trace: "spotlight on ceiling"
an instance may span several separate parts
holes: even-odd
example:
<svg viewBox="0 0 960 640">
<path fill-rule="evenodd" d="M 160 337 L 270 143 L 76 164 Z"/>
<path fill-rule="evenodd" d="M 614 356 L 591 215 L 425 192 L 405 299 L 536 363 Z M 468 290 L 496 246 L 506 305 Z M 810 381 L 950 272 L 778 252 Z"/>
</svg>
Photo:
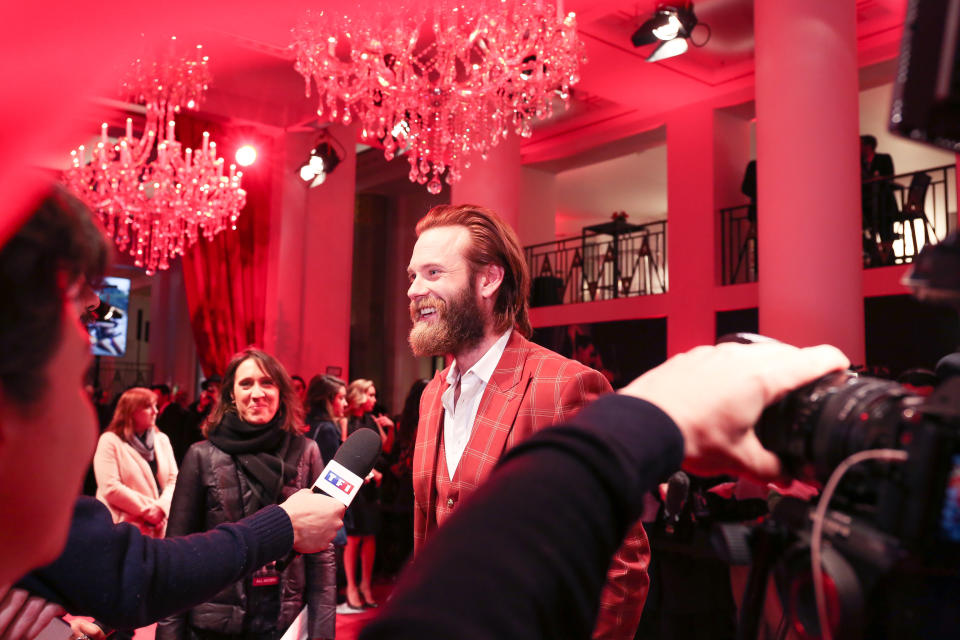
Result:
<svg viewBox="0 0 960 640">
<path fill-rule="evenodd" d="M 647 62 L 655 62 L 685 53 L 688 49 L 688 41 L 684 38 L 677 38 L 660 43 L 646 59 Z"/>
<path fill-rule="evenodd" d="M 647 62 L 655 62 L 687 52 L 689 44 L 701 48 L 710 38 L 710 29 L 708 25 L 699 22 L 695 16 L 692 3 L 688 2 L 680 6 L 660 5 L 652 17 L 644 22 L 634 33 L 631 38 L 632 44 L 636 47 L 659 43 L 655 50 L 648 56 Z M 706 39 L 699 43 L 693 41 L 691 34 L 698 25 L 707 29 Z"/>
<path fill-rule="evenodd" d="M 235 156 L 236 161 L 238 165 L 245 167 L 251 166 L 256 160 L 257 156 L 257 152 L 256 148 L 249 144 L 246 144 L 237 149 Z"/>
<path fill-rule="evenodd" d="M 305 163 L 299 169 L 299 177 L 306 182 L 310 182 L 311 187 L 323 184 L 327 176 L 334 171 L 345 155 L 343 148 L 337 149 L 338 144 L 334 138 L 325 132 L 321 140 L 311 152 Z"/>
</svg>

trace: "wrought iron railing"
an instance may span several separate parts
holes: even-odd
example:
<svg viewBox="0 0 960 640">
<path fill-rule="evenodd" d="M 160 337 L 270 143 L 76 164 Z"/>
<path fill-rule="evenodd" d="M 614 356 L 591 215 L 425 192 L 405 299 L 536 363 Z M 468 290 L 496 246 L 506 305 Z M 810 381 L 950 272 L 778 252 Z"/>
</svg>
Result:
<svg viewBox="0 0 960 640">
<path fill-rule="evenodd" d="M 630 230 L 613 233 L 596 233 L 585 230 L 583 235 L 525 247 L 525 254 L 533 279 L 531 295 L 531 306 L 573 303 L 662 293 L 666 292 L 668 284 L 666 264 L 666 220 L 642 225 L 623 225 Z"/>
<path fill-rule="evenodd" d="M 865 226 L 869 236 L 874 228 L 872 240 L 879 242 L 888 241 L 891 251 L 881 256 L 881 260 L 869 260 L 869 267 L 912 262 L 924 245 L 941 241 L 957 226 L 956 165 L 946 165 L 921 171 L 895 176 L 891 179 L 877 178 L 863 182 L 864 212 L 869 217 Z M 884 198 L 889 199 L 888 211 L 884 211 Z M 865 250 L 865 261 L 872 256 Z"/>
<path fill-rule="evenodd" d="M 91 370 L 92 381 L 95 388 L 105 390 L 111 397 L 133 386 L 150 386 L 153 382 L 154 363 L 135 363 L 118 361 L 108 357 L 97 357 Z"/>
<path fill-rule="evenodd" d="M 724 285 L 756 282 L 758 272 L 756 226 L 756 209 L 753 204 L 720 209 L 722 261 L 722 281 Z"/>
<path fill-rule="evenodd" d="M 882 177 L 864 181 L 862 185 L 863 219 L 863 244 L 864 266 L 868 268 L 910 263 L 925 245 L 943 240 L 957 225 L 956 167 L 952 164 L 890 177 Z M 758 276 L 756 225 L 756 217 L 751 204 L 720 209 L 722 281 L 724 285 L 755 282 Z"/>
</svg>

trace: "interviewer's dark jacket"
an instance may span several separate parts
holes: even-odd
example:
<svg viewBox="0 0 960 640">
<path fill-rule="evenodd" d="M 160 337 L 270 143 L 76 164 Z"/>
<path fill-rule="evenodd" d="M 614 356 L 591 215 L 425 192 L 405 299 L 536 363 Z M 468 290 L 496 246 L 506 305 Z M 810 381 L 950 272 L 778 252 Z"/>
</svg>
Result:
<svg viewBox="0 0 960 640">
<path fill-rule="evenodd" d="M 195 444 L 189 449 L 182 464 L 169 518 L 167 536 L 183 535 L 213 528 L 223 523 L 236 521 L 257 510 L 258 504 L 248 479 L 238 470 L 233 457 L 207 441 Z M 332 545 L 322 552 L 295 558 L 280 575 L 280 615 L 274 626 L 277 638 L 293 621 L 309 598 L 310 609 L 309 638 L 332 638 L 335 634 L 335 567 Z M 250 603 L 251 584 L 249 578 L 230 585 L 209 601 L 179 615 L 168 618 L 161 622 L 157 632 L 158 640 L 185 639 L 203 637 L 204 630 L 227 635 L 240 635 L 250 628 L 252 620 L 243 621 Z M 280 502 L 300 488 L 311 486 L 322 470 L 322 463 L 316 442 L 307 440 L 298 463 L 296 477 L 282 488 Z"/>
</svg>

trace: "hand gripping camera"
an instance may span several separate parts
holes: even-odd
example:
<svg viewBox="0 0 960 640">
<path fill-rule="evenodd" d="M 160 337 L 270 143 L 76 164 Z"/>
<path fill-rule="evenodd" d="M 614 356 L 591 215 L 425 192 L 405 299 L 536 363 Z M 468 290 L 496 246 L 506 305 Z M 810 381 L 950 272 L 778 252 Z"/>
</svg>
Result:
<svg viewBox="0 0 960 640">
<path fill-rule="evenodd" d="M 930 397 L 923 398 L 890 381 L 838 371 L 792 392 L 765 411 L 755 429 L 762 444 L 778 455 L 789 475 L 826 488 L 818 503 L 824 516 L 816 527 L 811 504 L 784 497 L 772 506 L 770 518 L 752 530 L 729 525 L 720 528 L 730 560 L 753 563 L 741 613 L 739 638 L 755 638 L 768 575 L 772 570 L 786 618 L 802 637 L 821 637 L 818 611 L 813 596 L 812 547 L 822 548 L 820 561 L 824 610 L 833 638 L 960 638 L 960 376 L 943 381 Z M 955 233 L 939 244 L 926 247 L 903 280 L 918 299 L 960 304 L 960 235 Z M 887 452 L 883 460 L 870 460 L 850 465 L 850 461 L 878 450 Z M 754 337 L 738 335 L 732 339 L 749 343 Z"/>
</svg>

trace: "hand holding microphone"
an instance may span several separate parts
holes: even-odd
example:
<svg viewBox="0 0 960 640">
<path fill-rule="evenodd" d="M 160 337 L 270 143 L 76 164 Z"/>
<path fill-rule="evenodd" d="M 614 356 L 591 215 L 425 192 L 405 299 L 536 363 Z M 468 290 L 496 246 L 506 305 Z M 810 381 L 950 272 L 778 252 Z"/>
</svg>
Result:
<svg viewBox="0 0 960 640">
<path fill-rule="evenodd" d="M 289 515 L 294 528 L 294 550 L 300 553 L 312 553 L 324 550 L 342 525 L 343 514 L 362 484 L 365 476 L 370 473 L 381 451 L 381 438 L 370 429 L 361 429 L 350 436 L 337 451 L 332 459 L 325 467 L 311 490 L 303 489 L 294 494 L 280 505 Z"/>
<path fill-rule="evenodd" d="M 293 549 L 300 553 L 314 553 L 325 549 L 342 525 L 342 519 L 346 507 L 337 500 L 327 496 L 317 494 L 308 489 L 300 489 L 279 506 L 287 512 L 293 526 L 294 534 Z"/>
</svg>

